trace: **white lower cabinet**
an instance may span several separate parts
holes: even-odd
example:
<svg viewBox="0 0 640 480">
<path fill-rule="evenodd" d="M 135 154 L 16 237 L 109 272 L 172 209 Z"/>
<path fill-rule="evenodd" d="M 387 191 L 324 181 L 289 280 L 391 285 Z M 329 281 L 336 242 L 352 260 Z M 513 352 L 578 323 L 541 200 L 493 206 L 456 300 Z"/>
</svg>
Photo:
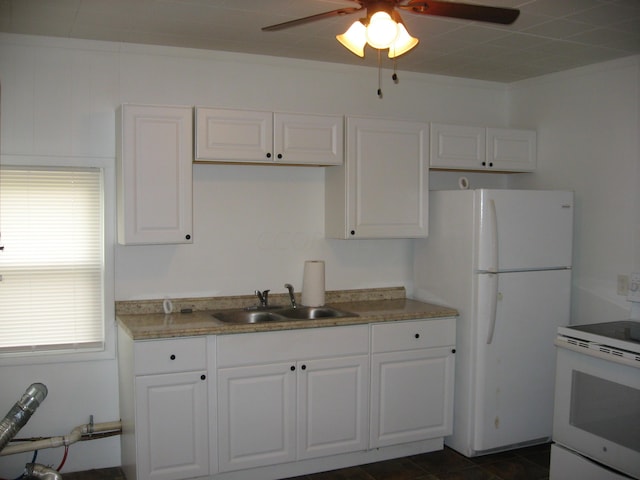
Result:
<svg viewBox="0 0 640 480">
<path fill-rule="evenodd" d="M 455 318 L 437 318 L 320 328 L 138 341 L 133 341 L 122 328 L 118 328 L 118 353 L 122 434 L 122 467 L 129 480 L 179 480 L 202 478 L 233 480 L 282 478 L 442 449 L 444 436 L 451 433 L 452 422 Z"/>
<path fill-rule="evenodd" d="M 220 369 L 218 373 L 219 415 L 218 431 L 219 441 L 219 467 L 221 471 L 227 471 L 286 462 L 295 460 L 295 372 L 290 371 L 290 364 L 270 364 Z"/>
<path fill-rule="evenodd" d="M 137 377 L 135 381 L 136 413 L 136 429 L 138 440 L 138 479 L 174 480 L 209 475 L 209 465 L 207 395 L 206 371 L 199 371 L 161 375 L 150 375 Z"/>
<path fill-rule="evenodd" d="M 299 364 L 298 373 L 297 459 L 305 459 L 367 449 L 368 441 L 367 435 L 368 427 L 368 399 L 369 359 L 367 354 L 345 357 L 321 359 L 305 361 Z"/>
<path fill-rule="evenodd" d="M 386 323 L 372 326 L 371 387 L 371 416 L 370 447 L 375 448 L 445 436 L 452 433 L 452 420 L 455 343 L 455 319 L 449 319 Z"/>
<path fill-rule="evenodd" d="M 134 341 L 119 328 L 118 337 L 118 351 L 120 402 L 120 412 L 123 428 L 121 439 L 122 465 L 128 480 L 178 480 L 210 475 L 209 424 L 213 421 L 208 412 L 207 336 L 164 340 Z"/>
<path fill-rule="evenodd" d="M 221 472 L 275 464 L 366 449 L 368 442 L 368 386 L 369 368 L 368 345 L 368 326 L 356 326 L 233 335 L 219 337 L 218 374 L 219 467 Z"/>
</svg>

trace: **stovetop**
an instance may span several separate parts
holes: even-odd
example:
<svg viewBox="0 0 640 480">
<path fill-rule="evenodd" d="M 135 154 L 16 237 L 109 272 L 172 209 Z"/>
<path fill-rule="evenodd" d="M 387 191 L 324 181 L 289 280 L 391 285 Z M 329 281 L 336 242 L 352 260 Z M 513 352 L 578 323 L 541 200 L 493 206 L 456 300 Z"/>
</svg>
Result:
<svg viewBox="0 0 640 480">
<path fill-rule="evenodd" d="M 559 327 L 558 334 L 564 336 L 574 338 L 586 342 L 592 342 L 598 344 L 621 349 L 636 353 L 640 353 L 640 321 L 628 320 L 605 322 L 593 324 L 579 325 L 574 325 L 563 327 Z"/>
</svg>

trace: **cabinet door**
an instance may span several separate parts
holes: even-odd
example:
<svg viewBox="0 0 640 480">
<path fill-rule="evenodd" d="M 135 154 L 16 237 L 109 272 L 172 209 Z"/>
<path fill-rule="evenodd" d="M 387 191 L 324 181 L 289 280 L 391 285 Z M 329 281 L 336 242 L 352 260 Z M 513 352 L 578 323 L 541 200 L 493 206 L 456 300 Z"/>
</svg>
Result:
<svg viewBox="0 0 640 480">
<path fill-rule="evenodd" d="M 303 459 L 362 450 L 366 450 L 368 443 L 368 397 L 369 359 L 367 355 L 298 362 L 298 411 L 297 426 L 298 438 L 297 459 Z"/>
<path fill-rule="evenodd" d="M 196 122 L 195 135 L 196 146 L 195 161 L 201 161 L 271 163 L 273 159 L 273 116 L 272 112 L 207 108 L 197 107 L 195 112 Z"/>
<path fill-rule="evenodd" d="M 344 168 L 334 167 L 326 170 L 325 213 L 325 232 L 328 237 L 341 238 L 405 238 L 426 237 L 428 221 L 428 125 L 423 123 L 359 117 L 348 117 L 347 122 L 347 156 Z"/>
<path fill-rule="evenodd" d="M 167 244 L 192 242 L 192 107 L 178 107 L 123 105 L 118 112 L 117 144 L 118 196 L 118 241 L 122 244 Z"/>
<path fill-rule="evenodd" d="M 534 171 L 536 167 L 536 132 L 531 130 L 506 129 L 498 128 L 487 128 L 487 161 L 494 169 L 502 171 L 516 171 L 521 172 Z"/>
<path fill-rule="evenodd" d="M 219 434 L 218 438 L 219 468 L 221 472 L 281 463 L 295 460 L 295 426 L 296 366 L 292 363 L 275 364 L 218 369 L 218 416 Z"/>
<path fill-rule="evenodd" d="M 370 447 L 375 448 L 402 443 L 446 436 L 452 432 L 452 425 L 454 354 L 451 347 L 442 347 L 417 350 L 372 354 L 371 396 L 371 424 Z"/>
<path fill-rule="evenodd" d="M 292 164 L 331 165 L 339 165 L 343 163 L 343 117 L 339 116 L 321 115 L 275 113 L 274 118 L 274 160 L 281 163 Z"/>
<path fill-rule="evenodd" d="M 485 128 L 480 127 L 439 124 L 431 123 L 430 167 L 435 168 L 461 170 L 476 170 L 486 168 L 485 156 L 486 152 L 485 141 L 486 143 Z"/>
<path fill-rule="evenodd" d="M 135 408 L 136 444 L 138 471 L 137 478 L 156 480 L 175 480 L 209 475 L 208 421 L 207 406 L 207 390 L 206 371 L 159 375 L 138 376 L 135 380 Z"/>
</svg>

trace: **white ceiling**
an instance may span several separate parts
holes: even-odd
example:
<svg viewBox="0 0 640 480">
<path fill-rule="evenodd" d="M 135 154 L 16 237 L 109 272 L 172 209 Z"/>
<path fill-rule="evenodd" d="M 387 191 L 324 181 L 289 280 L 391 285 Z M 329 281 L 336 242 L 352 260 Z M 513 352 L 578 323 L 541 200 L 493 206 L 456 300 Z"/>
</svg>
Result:
<svg viewBox="0 0 640 480">
<path fill-rule="evenodd" d="M 367 46 L 365 59 L 361 59 L 348 51 L 335 40 L 335 35 L 344 32 L 359 14 L 331 18 L 275 32 L 262 32 L 261 27 L 357 4 L 347 0 L 0 0 L 0 31 L 14 33 L 185 47 L 248 53 L 371 66 L 377 65 L 376 51 Z M 640 0 L 465 0 L 470 3 L 520 8 L 521 14 L 515 23 L 509 26 L 433 17 L 401 12 L 408 31 L 420 40 L 420 45 L 398 59 L 397 69 L 503 82 L 509 82 L 640 53 Z M 383 67 L 392 68 L 394 63 L 383 55 Z"/>
</svg>

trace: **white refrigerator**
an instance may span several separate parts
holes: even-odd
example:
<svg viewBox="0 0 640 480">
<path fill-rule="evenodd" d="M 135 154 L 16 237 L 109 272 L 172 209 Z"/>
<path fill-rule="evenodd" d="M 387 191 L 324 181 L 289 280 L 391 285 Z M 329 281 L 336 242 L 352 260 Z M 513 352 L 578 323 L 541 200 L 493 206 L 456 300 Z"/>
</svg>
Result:
<svg viewBox="0 0 640 480">
<path fill-rule="evenodd" d="M 415 242 L 414 259 L 414 289 L 416 298 L 453 307 L 458 310 L 453 434 L 444 440 L 448 446 L 468 457 L 546 442 L 551 438 L 554 400 L 555 356 L 554 342 L 558 326 L 569 324 L 570 304 L 573 224 L 573 192 L 563 191 L 477 189 L 473 190 L 431 191 L 429 199 L 429 237 Z"/>
</svg>

